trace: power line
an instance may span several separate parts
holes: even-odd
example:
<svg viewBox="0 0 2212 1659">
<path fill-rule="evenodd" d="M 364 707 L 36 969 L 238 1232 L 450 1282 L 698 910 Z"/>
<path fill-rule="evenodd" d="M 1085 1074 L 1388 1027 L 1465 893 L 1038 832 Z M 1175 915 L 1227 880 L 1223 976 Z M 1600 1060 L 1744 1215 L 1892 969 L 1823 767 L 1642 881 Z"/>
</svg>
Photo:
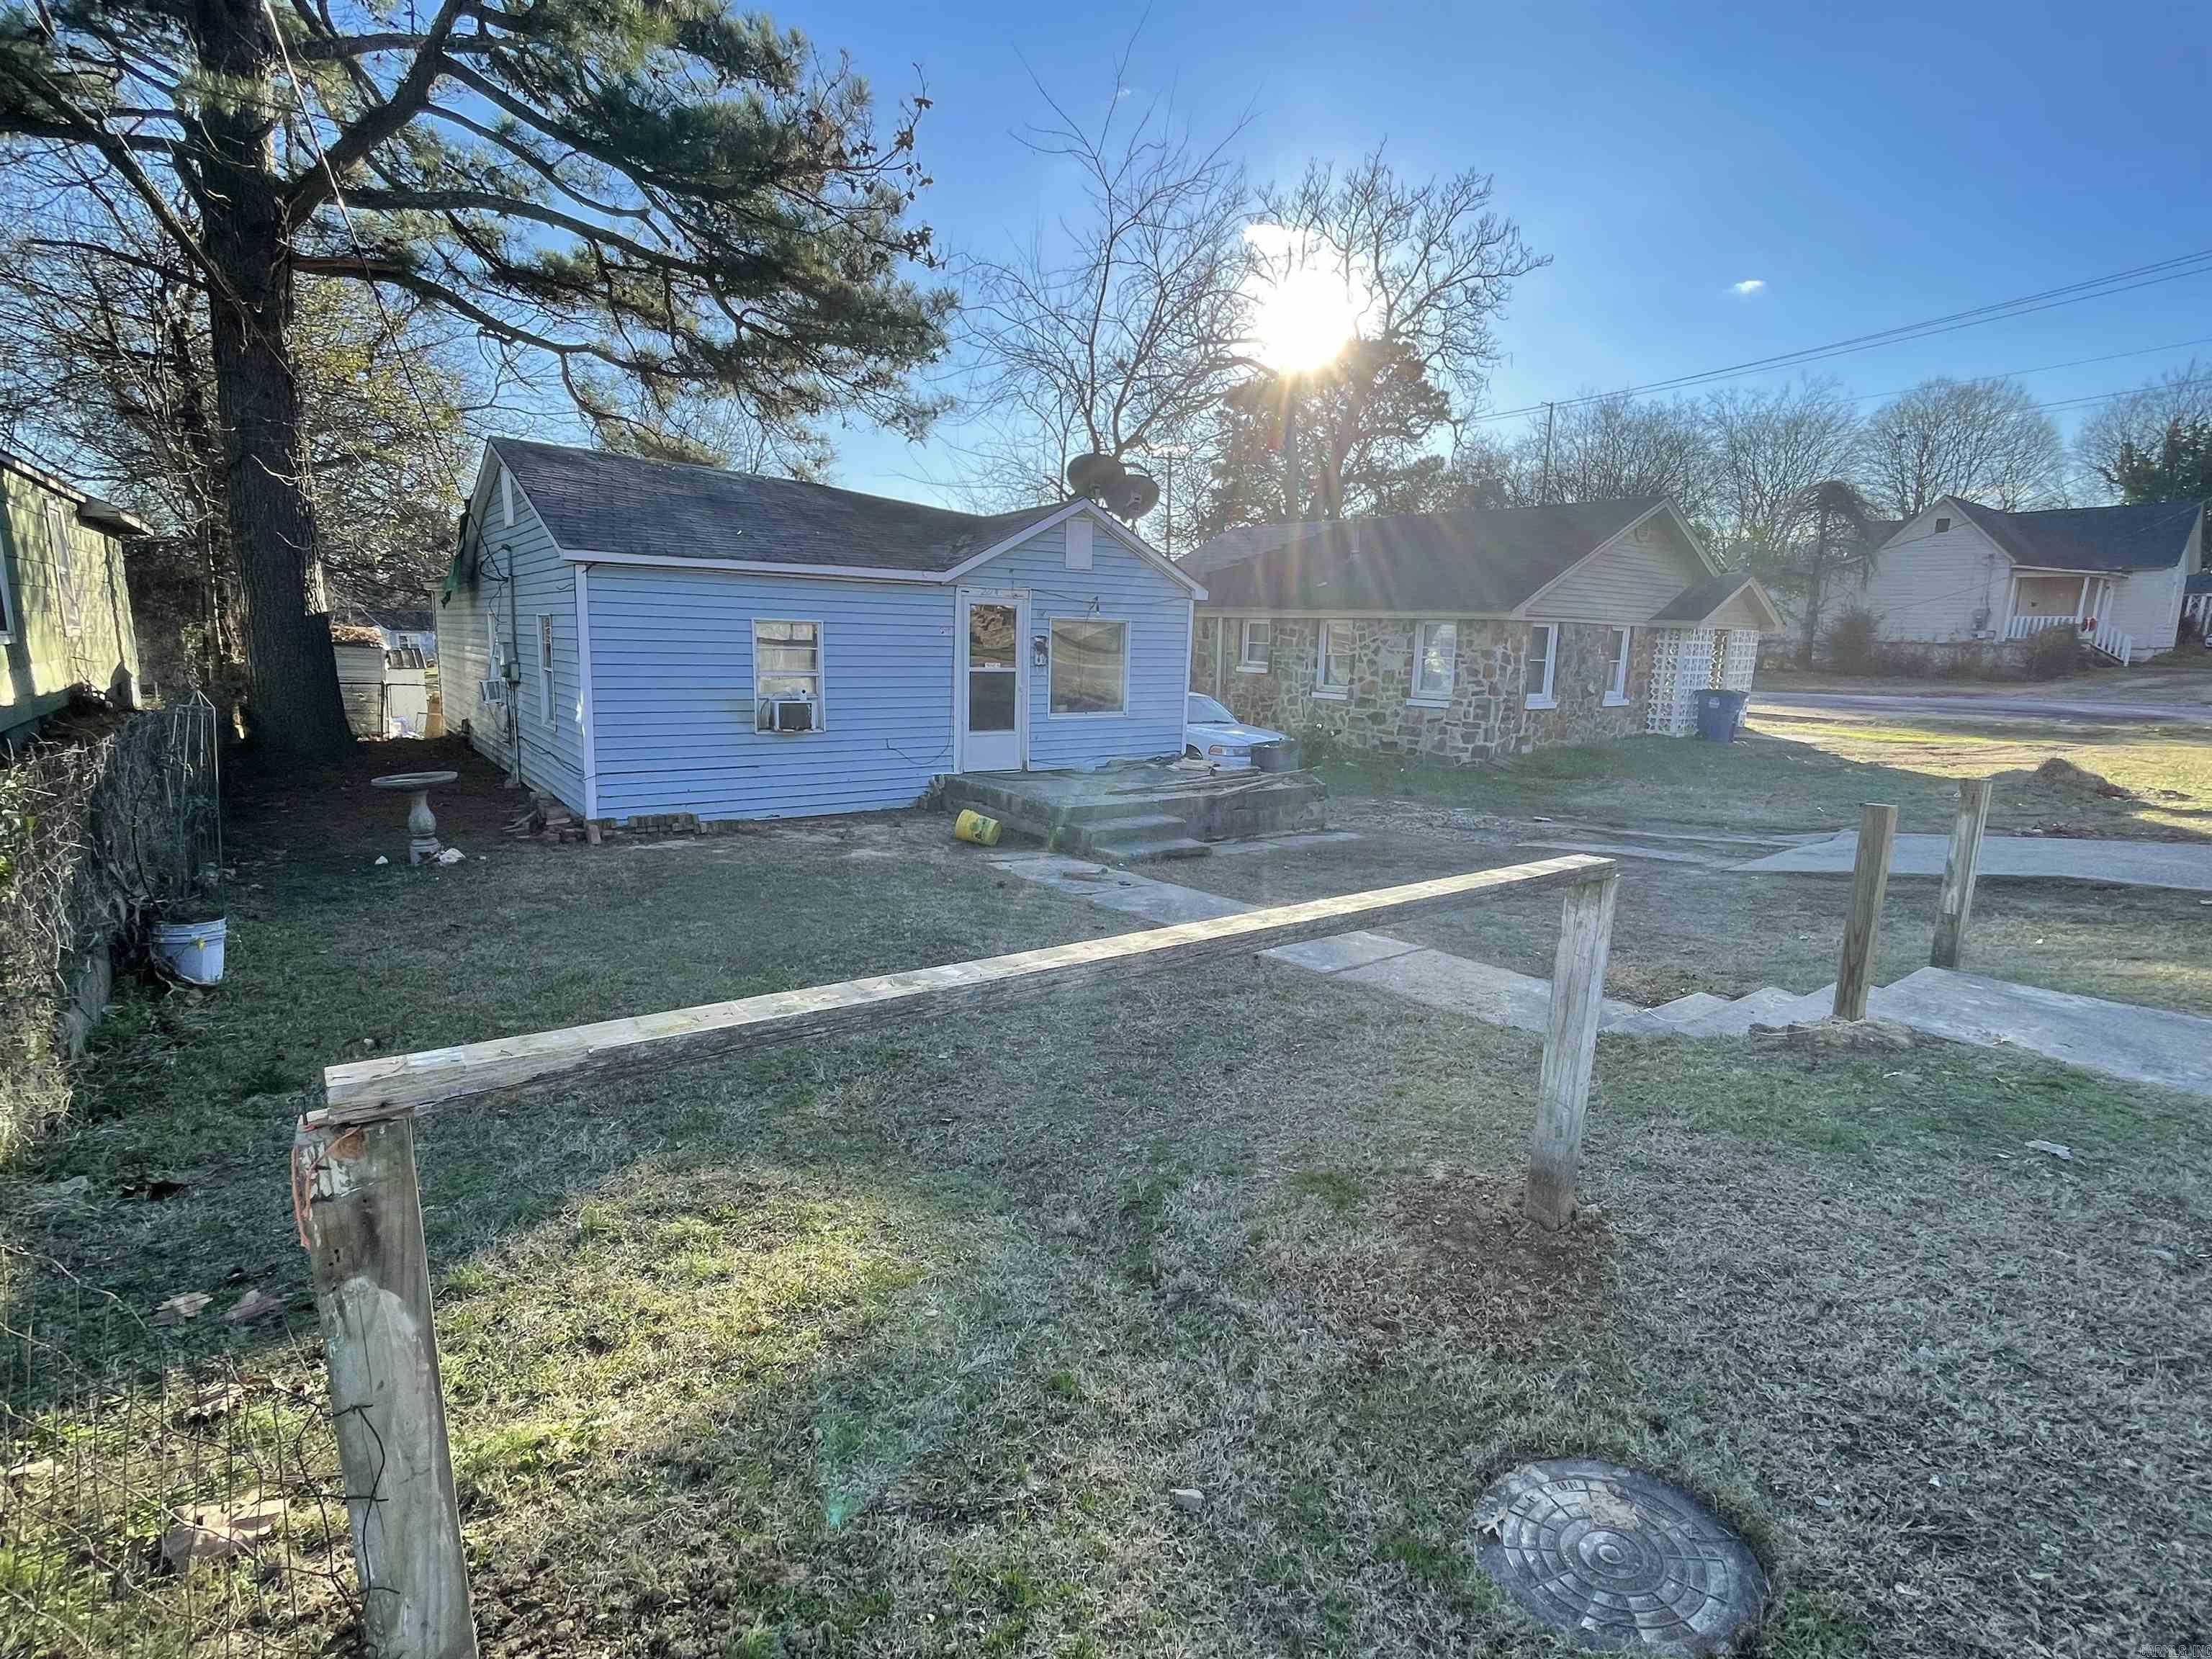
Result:
<svg viewBox="0 0 2212 1659">
<path fill-rule="evenodd" d="M 2087 405 L 2135 395 L 2146 388 L 2130 387 L 2112 392 L 2057 400 L 2033 405 L 2038 410 L 2043 410 Z M 2189 380 L 2164 382 L 2161 389 L 2178 389 L 2212 384 L 2212 376 L 2203 376 Z"/>
<path fill-rule="evenodd" d="M 1479 423 L 1530 416 L 1550 406 L 1569 407 L 1690 387 L 1946 333 L 2195 276 L 2212 274 L 2212 249 L 2207 249 L 2003 301 L 1791 352 L 1607 392 L 1535 403 L 1474 416 Z"/>
<path fill-rule="evenodd" d="M 2199 345 L 2212 344 L 2212 335 L 2155 346 L 2064 362 L 2059 363 L 2002 371 L 1971 378 L 1969 383 L 1992 382 L 2063 369 L 2181 349 Z M 1851 395 L 1846 401 L 1859 403 L 1900 396 L 1912 388 L 1900 388 L 1894 391 Z"/>
</svg>

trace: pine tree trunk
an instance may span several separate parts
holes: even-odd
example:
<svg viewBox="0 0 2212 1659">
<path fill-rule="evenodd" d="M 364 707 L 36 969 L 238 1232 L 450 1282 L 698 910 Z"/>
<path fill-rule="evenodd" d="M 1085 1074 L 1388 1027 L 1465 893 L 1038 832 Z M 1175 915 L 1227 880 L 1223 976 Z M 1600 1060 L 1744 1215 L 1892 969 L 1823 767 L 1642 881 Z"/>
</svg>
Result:
<svg viewBox="0 0 2212 1659">
<path fill-rule="evenodd" d="M 204 62 L 233 79 L 265 89 L 258 100 L 211 99 L 201 107 L 207 142 L 198 191 L 205 247 L 220 280 L 210 297 L 212 363 L 222 446 L 228 521 L 239 568 L 251 691 L 250 729 L 258 740 L 303 759 L 332 759 L 351 741 L 339 694 L 326 619 L 308 609 L 315 528 L 305 484 L 298 387 L 287 341 L 294 314 L 289 235 L 273 166 L 270 137 L 278 95 L 267 15 L 257 0 L 231 0 L 196 9 Z"/>
</svg>

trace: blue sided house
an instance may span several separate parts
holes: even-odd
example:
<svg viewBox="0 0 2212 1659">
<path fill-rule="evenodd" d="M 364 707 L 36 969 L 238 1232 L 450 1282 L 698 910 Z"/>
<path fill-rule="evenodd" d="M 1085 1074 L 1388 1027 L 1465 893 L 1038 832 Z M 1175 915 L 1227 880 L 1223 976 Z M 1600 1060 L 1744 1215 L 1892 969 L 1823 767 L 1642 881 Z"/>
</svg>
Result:
<svg viewBox="0 0 2212 1659">
<path fill-rule="evenodd" d="M 1091 769 L 1109 762 L 1181 754 L 1194 605 L 1205 590 L 1103 511 L 1082 500 L 998 515 L 967 514 L 811 483 L 502 438 L 488 444 L 435 623 L 445 718 L 484 753 L 590 822 L 730 821 L 910 806 L 943 775 Z"/>
</svg>

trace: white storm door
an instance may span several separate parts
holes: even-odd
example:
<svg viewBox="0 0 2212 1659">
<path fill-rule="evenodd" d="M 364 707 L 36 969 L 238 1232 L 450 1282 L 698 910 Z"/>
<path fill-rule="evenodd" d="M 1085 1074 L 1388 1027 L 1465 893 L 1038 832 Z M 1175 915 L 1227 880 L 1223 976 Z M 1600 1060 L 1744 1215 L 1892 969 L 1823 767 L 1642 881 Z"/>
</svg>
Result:
<svg viewBox="0 0 2212 1659">
<path fill-rule="evenodd" d="M 1024 765 L 1025 708 L 1028 684 L 1025 660 L 1024 596 L 1017 590 L 960 590 L 956 711 L 959 771 L 1021 770 Z"/>
</svg>

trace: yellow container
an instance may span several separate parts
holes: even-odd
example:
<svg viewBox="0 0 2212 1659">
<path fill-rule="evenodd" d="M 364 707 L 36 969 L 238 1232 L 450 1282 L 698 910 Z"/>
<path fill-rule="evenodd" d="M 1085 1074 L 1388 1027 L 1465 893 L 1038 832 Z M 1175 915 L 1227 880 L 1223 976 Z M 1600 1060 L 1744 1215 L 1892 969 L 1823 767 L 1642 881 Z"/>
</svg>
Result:
<svg viewBox="0 0 2212 1659">
<path fill-rule="evenodd" d="M 957 816 L 954 827 L 956 838 L 986 848 L 997 846 L 1002 828 L 1000 821 L 982 815 L 970 809 L 963 809 Z"/>
</svg>

